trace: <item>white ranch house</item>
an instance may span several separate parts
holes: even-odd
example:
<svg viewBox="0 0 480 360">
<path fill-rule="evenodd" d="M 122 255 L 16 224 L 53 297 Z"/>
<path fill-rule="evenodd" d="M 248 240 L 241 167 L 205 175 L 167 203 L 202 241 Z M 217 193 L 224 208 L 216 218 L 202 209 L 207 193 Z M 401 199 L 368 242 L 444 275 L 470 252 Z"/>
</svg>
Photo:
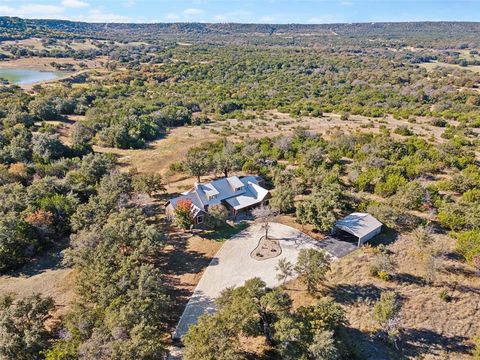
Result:
<svg viewBox="0 0 480 360">
<path fill-rule="evenodd" d="M 186 192 L 179 196 L 169 200 L 166 205 L 166 214 L 169 219 L 173 219 L 177 203 L 182 200 L 186 200 L 191 201 L 191 211 L 195 226 L 199 226 L 204 222 L 206 214 L 210 206 L 221 204 L 225 206 L 230 212 L 231 216 L 236 217 L 240 212 L 248 210 L 263 203 L 269 197 L 269 191 L 261 186 L 263 179 L 255 176 L 247 176 L 243 177 L 231 176 L 231 177 L 219 179 L 208 183 L 195 183 L 194 188 L 190 191 Z"/>
</svg>

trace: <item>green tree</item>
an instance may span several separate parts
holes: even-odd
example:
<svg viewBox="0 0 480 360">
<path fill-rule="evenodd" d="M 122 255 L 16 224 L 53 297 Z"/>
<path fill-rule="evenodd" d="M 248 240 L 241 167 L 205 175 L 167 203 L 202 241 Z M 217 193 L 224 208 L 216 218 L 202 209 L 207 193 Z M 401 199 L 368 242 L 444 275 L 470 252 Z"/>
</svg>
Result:
<svg viewBox="0 0 480 360">
<path fill-rule="evenodd" d="M 240 170 L 242 166 L 241 157 L 240 159 L 239 152 L 235 146 L 235 145 L 229 142 L 225 141 L 222 149 L 218 152 L 216 152 L 213 158 L 213 162 L 214 166 L 217 171 L 223 173 L 224 177 L 228 177 L 229 173 L 236 170 Z"/>
<path fill-rule="evenodd" d="M 325 280 L 326 273 L 330 270 L 330 260 L 328 255 L 323 250 L 309 249 L 301 249 L 298 255 L 297 262 L 295 266 L 295 271 L 298 273 L 300 281 L 305 284 L 309 293 L 312 294 L 318 290 L 318 286 Z"/>
<path fill-rule="evenodd" d="M 33 136 L 32 143 L 32 147 L 33 155 L 38 157 L 41 161 L 47 162 L 53 160 L 58 159 L 63 156 L 66 152 L 66 148 L 59 139 L 59 136 L 56 134 L 38 133 Z"/>
<path fill-rule="evenodd" d="M 319 360 L 335 360 L 340 358 L 340 354 L 336 346 L 332 331 L 324 330 L 322 331 L 318 331 L 314 336 L 313 341 L 308 350 L 312 357 L 312 359 Z"/>
<path fill-rule="evenodd" d="M 275 187 L 275 189 L 272 194 L 270 201 L 270 206 L 274 209 L 281 213 L 291 213 L 294 209 L 294 203 L 295 193 L 290 184 L 283 184 Z"/>
<path fill-rule="evenodd" d="M 259 336 L 263 336 L 274 352 L 273 357 L 285 359 L 334 359 L 333 354 L 337 353 L 335 343 L 337 342 L 336 333 L 339 328 L 346 324 L 345 314 L 342 308 L 330 299 L 324 298 L 313 306 L 301 307 L 296 311 L 292 308 L 292 301 L 288 294 L 280 288 L 274 289 L 267 288 L 265 283 L 257 277 L 245 282 L 244 286 L 225 290 L 217 300 L 217 312 L 212 315 L 205 315 L 201 317 L 197 325 L 191 326 L 184 339 L 185 350 L 184 355 L 186 359 L 244 359 L 244 339 L 255 338 Z M 317 334 L 328 332 L 321 336 Z"/>
<path fill-rule="evenodd" d="M 319 188 L 315 189 L 309 197 L 297 207 L 296 214 L 299 222 L 312 224 L 317 230 L 327 232 L 331 230 L 336 220 L 336 216 L 337 210 L 343 208 L 343 202 L 341 188 L 335 184 L 330 184 Z"/>
<path fill-rule="evenodd" d="M 163 192 L 167 191 L 163 183 L 163 180 L 161 175 L 157 173 L 144 173 L 146 174 L 134 173 L 132 180 L 133 190 L 136 192 L 149 194 L 147 195 L 152 196 L 156 193 Z"/>
<path fill-rule="evenodd" d="M 183 163 L 184 167 L 191 176 L 197 177 L 197 181 L 200 182 L 201 177 L 207 174 L 211 171 L 212 167 L 212 160 L 210 154 L 206 151 L 193 148 L 188 151 L 184 164 Z"/>
<path fill-rule="evenodd" d="M 18 213 L 8 212 L 10 213 L 0 215 L 0 271 L 3 271 L 13 266 L 20 264 L 29 256 L 33 255 L 41 244 L 35 235 L 34 228 L 20 217 Z"/>
<path fill-rule="evenodd" d="M 49 341 L 52 335 L 46 330 L 45 321 L 49 318 L 54 307 L 54 303 L 52 299 L 48 297 L 45 298 L 37 294 L 21 299 L 15 300 L 12 295 L 0 295 L 0 358 L 7 360 L 33 360 L 41 358 L 41 354 L 49 345 Z"/>
<path fill-rule="evenodd" d="M 275 269 L 277 272 L 276 279 L 280 281 L 284 284 L 288 279 L 294 275 L 294 265 L 285 258 L 283 258 L 278 261 L 277 267 L 276 265 Z"/>
<path fill-rule="evenodd" d="M 81 123 L 77 123 L 72 127 L 71 138 L 72 144 L 71 146 L 73 150 L 82 155 L 87 153 L 92 152 L 92 147 L 91 143 L 93 139 L 94 133 L 92 129 Z"/>
<path fill-rule="evenodd" d="M 41 97 L 36 97 L 35 100 L 31 101 L 29 105 L 30 112 L 39 120 L 54 120 L 58 119 L 60 115 L 50 99 Z"/>
<path fill-rule="evenodd" d="M 139 209 L 125 209 L 112 213 L 104 224 L 96 224 L 93 228 L 83 230 L 72 236 L 72 246 L 64 258 L 77 269 L 76 284 L 76 303 L 66 318 L 65 330 L 69 337 L 57 343 L 49 356 L 65 353 L 69 360 L 72 353 L 89 358 L 108 357 L 122 359 L 150 359 L 163 358 L 165 351 L 165 343 L 158 335 L 166 330 L 166 324 L 170 310 L 170 301 L 166 294 L 160 270 L 154 266 L 154 261 L 158 256 L 163 244 L 163 237 L 154 225 L 150 225 Z"/>
<path fill-rule="evenodd" d="M 205 315 L 200 317 L 196 325 L 190 326 L 188 332 L 182 339 L 185 347 L 183 355 L 185 360 L 210 360 L 214 359 L 225 360 L 240 360 L 247 358 L 242 352 L 240 342 L 238 336 L 238 330 L 235 325 L 231 323 L 229 318 L 221 315 L 213 316 Z"/>
</svg>

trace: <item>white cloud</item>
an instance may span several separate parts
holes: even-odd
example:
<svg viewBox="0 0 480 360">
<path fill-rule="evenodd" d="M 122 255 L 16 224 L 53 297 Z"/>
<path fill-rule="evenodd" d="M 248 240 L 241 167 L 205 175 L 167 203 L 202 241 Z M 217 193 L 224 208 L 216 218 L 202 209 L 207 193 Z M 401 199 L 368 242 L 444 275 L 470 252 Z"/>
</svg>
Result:
<svg viewBox="0 0 480 360">
<path fill-rule="evenodd" d="M 353 2 L 346 0 L 342 1 L 340 1 L 340 5 L 343 6 L 349 6 L 353 5 Z"/>
<path fill-rule="evenodd" d="M 8 6 L 0 5 L 0 12 L 1 14 L 10 15 L 14 13 L 15 12 L 15 8 Z"/>
<path fill-rule="evenodd" d="M 60 6 L 52 5 L 41 4 L 27 3 L 29 4 L 22 5 L 18 7 L 6 6 L 0 6 L 0 13 L 4 16 L 13 16 L 29 18 L 52 18 L 57 16 L 63 14 L 64 8 Z"/>
<path fill-rule="evenodd" d="M 204 10 L 197 8 L 188 8 L 184 10 L 183 9 L 182 13 L 187 16 L 192 16 L 199 15 L 204 13 Z"/>
<path fill-rule="evenodd" d="M 84 1 L 78 0 L 64 0 L 60 3 L 65 7 L 70 8 L 82 8 L 89 7 L 90 5 L 90 4 Z"/>
</svg>

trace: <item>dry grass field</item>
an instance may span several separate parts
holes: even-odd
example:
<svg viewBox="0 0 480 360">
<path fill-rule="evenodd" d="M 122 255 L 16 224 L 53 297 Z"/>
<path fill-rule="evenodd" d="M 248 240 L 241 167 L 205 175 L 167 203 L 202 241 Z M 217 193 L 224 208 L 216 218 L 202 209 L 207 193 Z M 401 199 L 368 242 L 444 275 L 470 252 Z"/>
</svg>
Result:
<svg viewBox="0 0 480 360">
<path fill-rule="evenodd" d="M 17 270 L 0 275 L 0 293 L 4 294 L 9 293 L 14 293 L 21 297 L 39 293 L 43 295 L 52 297 L 56 304 L 55 318 L 65 313 L 73 297 L 74 277 L 74 273 L 72 269 L 62 265 L 61 260 L 62 260 L 61 251 L 64 247 L 54 246 Z"/>
<path fill-rule="evenodd" d="M 31 50 L 41 51 L 44 50 L 64 50 L 71 49 L 79 51 L 86 50 L 92 50 L 97 49 L 99 45 L 110 44 L 117 47 L 138 46 L 147 43 L 143 42 L 133 42 L 123 43 L 115 41 L 85 39 L 81 41 L 79 40 L 66 40 L 58 39 L 52 43 L 46 43 L 40 38 L 27 38 L 29 39 L 13 40 L 0 42 L 0 50 L 8 54 L 8 48 L 12 46 L 19 47 L 24 47 Z"/>
<path fill-rule="evenodd" d="M 101 68 L 106 59 L 103 57 L 99 57 L 94 60 L 78 60 L 71 58 L 62 58 L 43 57 L 39 58 L 20 58 L 12 60 L 0 61 L 0 68 L 13 68 L 28 69 L 50 71 L 57 71 L 51 64 L 53 62 L 60 64 L 72 64 L 76 66 L 81 63 L 86 64 L 89 69 L 97 68 Z"/>
<path fill-rule="evenodd" d="M 439 67 L 452 70 L 464 70 L 471 71 L 475 73 L 480 73 L 480 65 L 474 65 L 466 67 L 463 67 L 459 65 L 455 64 L 450 64 L 437 62 L 433 61 L 434 62 L 424 63 L 420 64 L 419 66 L 431 71 L 438 67 Z"/>
</svg>

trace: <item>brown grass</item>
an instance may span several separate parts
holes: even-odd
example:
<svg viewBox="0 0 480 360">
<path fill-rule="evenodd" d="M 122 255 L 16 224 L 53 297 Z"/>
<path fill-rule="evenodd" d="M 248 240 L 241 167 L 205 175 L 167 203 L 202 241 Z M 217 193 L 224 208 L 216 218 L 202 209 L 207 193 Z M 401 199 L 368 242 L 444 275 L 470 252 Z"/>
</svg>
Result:
<svg viewBox="0 0 480 360">
<path fill-rule="evenodd" d="M 462 70 L 471 71 L 475 73 L 480 73 L 480 66 L 478 65 L 474 65 L 466 67 L 461 66 L 456 64 L 450 64 L 438 62 L 428 62 L 430 63 L 425 63 L 419 64 L 419 66 L 428 70 L 428 71 L 432 71 L 436 68 L 438 67 L 447 69 L 452 70 Z"/>
<path fill-rule="evenodd" d="M 102 65 L 106 59 L 105 57 L 99 57 L 94 60 L 78 60 L 71 58 L 63 58 L 41 57 L 31 57 L 29 58 L 20 58 L 11 60 L 1 61 L 0 66 L 2 68 L 15 68 L 28 69 L 50 71 L 57 71 L 57 69 L 50 65 L 51 62 L 55 62 L 61 64 L 72 64 L 76 66 L 80 63 L 85 63 L 89 69 L 100 68 L 104 65 Z"/>
<path fill-rule="evenodd" d="M 54 298 L 56 309 L 53 315 L 55 319 L 66 313 L 67 309 L 73 298 L 74 276 L 74 271 L 70 268 L 62 266 L 59 255 L 61 248 L 54 247 L 45 253 L 40 255 L 18 270 L 6 274 L 0 275 L 0 294 L 12 293 L 16 294 L 20 297 L 28 296 L 37 293 Z"/>
</svg>

